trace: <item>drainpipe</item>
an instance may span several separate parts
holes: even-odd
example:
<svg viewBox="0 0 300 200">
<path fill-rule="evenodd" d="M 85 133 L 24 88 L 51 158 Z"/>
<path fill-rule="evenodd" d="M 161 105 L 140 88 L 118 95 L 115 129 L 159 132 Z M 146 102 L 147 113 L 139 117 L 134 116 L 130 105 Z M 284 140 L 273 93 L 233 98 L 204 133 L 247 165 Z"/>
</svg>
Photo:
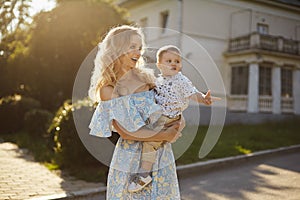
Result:
<svg viewBox="0 0 300 200">
<path fill-rule="evenodd" d="M 181 49 L 182 43 L 182 23 L 183 19 L 182 21 L 183 15 L 183 0 L 178 0 L 178 33 L 179 31 L 178 40 L 178 48 Z"/>
</svg>

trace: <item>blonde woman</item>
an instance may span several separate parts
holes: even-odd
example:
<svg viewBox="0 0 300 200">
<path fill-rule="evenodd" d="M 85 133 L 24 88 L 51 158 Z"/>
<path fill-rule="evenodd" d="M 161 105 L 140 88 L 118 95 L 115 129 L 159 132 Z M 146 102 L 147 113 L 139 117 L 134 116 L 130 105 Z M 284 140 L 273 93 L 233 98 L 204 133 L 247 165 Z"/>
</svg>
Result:
<svg viewBox="0 0 300 200">
<path fill-rule="evenodd" d="M 171 126 L 167 127 L 159 132 L 146 128 L 147 123 L 157 121 L 161 114 L 161 107 L 155 103 L 153 90 L 155 79 L 152 71 L 143 67 L 142 59 L 142 55 L 144 44 L 144 38 L 140 28 L 124 25 L 111 29 L 103 40 L 99 45 L 99 49 L 95 61 L 95 66 L 93 74 L 91 78 L 91 85 L 89 91 L 89 95 L 92 100 L 99 103 L 93 115 L 91 122 L 89 126 L 91 135 L 102 137 L 110 137 L 113 129 L 117 131 L 120 136 L 115 148 L 109 171 L 107 185 L 107 199 L 180 199 L 180 196 L 175 164 L 170 142 L 176 141 L 180 134 L 178 130 L 182 128 L 180 120 L 174 122 Z M 128 191 L 128 187 L 131 182 L 130 178 L 133 173 L 137 173 L 139 169 L 143 141 L 165 141 L 161 147 L 157 150 L 157 156 L 153 167 L 151 184 L 145 185 L 141 191 L 132 193 Z M 139 179 L 137 182 L 144 184 L 148 180 Z"/>
</svg>

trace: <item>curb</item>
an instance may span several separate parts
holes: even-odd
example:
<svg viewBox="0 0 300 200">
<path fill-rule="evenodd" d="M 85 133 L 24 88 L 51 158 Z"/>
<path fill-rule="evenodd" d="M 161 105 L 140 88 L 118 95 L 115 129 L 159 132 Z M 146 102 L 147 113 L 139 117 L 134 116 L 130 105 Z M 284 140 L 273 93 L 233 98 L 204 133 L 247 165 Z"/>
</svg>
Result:
<svg viewBox="0 0 300 200">
<path fill-rule="evenodd" d="M 177 166 L 177 171 L 178 177 L 182 178 L 186 178 L 196 173 L 201 173 L 206 172 L 209 170 L 216 169 L 220 167 L 230 166 L 229 165 L 248 161 L 252 161 L 258 159 L 280 154 L 283 153 L 289 153 L 293 152 L 300 151 L 300 143 L 299 145 L 295 145 L 268 150 L 259 151 L 254 153 L 223 158 L 219 159 L 215 159 L 207 161 L 203 161 L 191 164 L 184 165 L 180 166 Z M 96 199 L 100 196 L 103 196 L 106 190 L 106 187 L 100 187 L 98 188 L 93 188 L 85 190 L 69 193 L 65 193 L 47 196 L 32 198 L 31 200 L 67 200 L 76 199 L 78 200 L 83 199 Z"/>
<path fill-rule="evenodd" d="M 77 192 L 62 193 L 53 195 L 49 195 L 40 197 L 31 198 L 30 200 L 58 200 L 75 199 L 79 199 L 83 198 L 84 199 L 88 198 L 91 199 L 94 197 L 98 198 L 96 197 L 105 193 L 106 189 L 106 187 L 98 187 L 96 188 L 92 188 L 84 190 L 76 191 Z"/>
<path fill-rule="evenodd" d="M 274 149 L 268 150 L 264 150 L 256 152 L 249 154 L 235 156 L 217 159 L 216 159 L 194 163 L 180 166 L 177 167 L 177 173 L 180 178 L 185 178 L 194 174 L 195 173 L 207 172 L 207 171 L 221 167 L 225 167 L 234 164 L 243 162 L 256 160 L 261 158 L 265 158 L 283 153 L 288 153 L 293 152 L 300 151 L 300 144 L 298 145 L 294 145 L 286 147 L 282 147 Z"/>
</svg>

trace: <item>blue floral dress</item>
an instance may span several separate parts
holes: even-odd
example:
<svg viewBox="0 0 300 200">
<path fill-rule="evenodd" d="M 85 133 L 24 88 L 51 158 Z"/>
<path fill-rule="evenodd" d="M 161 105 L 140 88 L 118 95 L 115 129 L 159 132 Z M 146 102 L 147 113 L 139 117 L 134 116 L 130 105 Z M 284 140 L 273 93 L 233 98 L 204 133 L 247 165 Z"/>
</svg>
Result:
<svg viewBox="0 0 300 200">
<path fill-rule="evenodd" d="M 118 139 L 112 159 L 108 176 L 107 189 L 107 200 L 125 200 L 129 199 L 142 200 L 179 200 L 180 198 L 179 188 L 174 157 L 170 143 L 165 143 L 162 147 L 158 149 L 156 161 L 153 167 L 152 177 L 153 179 L 152 183 L 139 192 L 133 193 L 129 193 L 127 190 L 131 173 L 132 174 L 137 172 L 139 168 L 142 148 L 142 142 L 127 140 L 120 138 Z M 146 120 L 150 118 L 152 122 L 156 120 L 161 116 L 161 109 L 159 105 L 155 104 L 153 91 L 146 91 L 116 98 L 108 101 L 101 101 L 98 105 L 94 113 L 89 126 L 91 135 L 102 137 L 110 137 L 112 129 L 112 120 L 114 119 L 128 131 L 133 132 L 146 125 Z"/>
</svg>

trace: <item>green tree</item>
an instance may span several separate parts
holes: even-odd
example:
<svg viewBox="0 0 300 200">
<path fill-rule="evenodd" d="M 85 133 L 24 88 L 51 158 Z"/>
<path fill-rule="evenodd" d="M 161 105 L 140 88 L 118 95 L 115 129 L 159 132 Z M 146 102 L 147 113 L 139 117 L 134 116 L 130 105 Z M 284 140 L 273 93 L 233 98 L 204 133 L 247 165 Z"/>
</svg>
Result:
<svg viewBox="0 0 300 200">
<path fill-rule="evenodd" d="M 31 34 L 32 34 L 29 45 L 28 60 L 24 76 L 27 77 L 27 82 L 32 95 L 42 103 L 46 108 L 51 110 L 56 109 L 60 106 L 65 99 L 71 98 L 73 83 L 80 65 L 84 59 L 100 40 L 102 35 L 106 32 L 108 28 L 116 25 L 126 23 L 124 12 L 113 4 L 106 1 L 86 0 L 70 0 L 66 1 L 59 1 L 56 8 L 48 12 L 43 12 L 34 17 Z"/>
<path fill-rule="evenodd" d="M 4 37 L 11 33 L 15 30 L 26 24 L 26 19 L 30 19 L 29 10 L 31 0 L 1 0 L 0 9 L 0 32 L 1 38 L 6 38 Z"/>
<path fill-rule="evenodd" d="M 18 72 L 18 67 L 17 63 L 24 58 L 24 56 L 26 53 L 26 48 L 29 37 L 28 30 L 28 21 L 30 20 L 29 9 L 31 0 L 1 0 L 0 9 L 0 70 L 0 97 L 10 95 L 16 92 L 19 92 L 21 83 L 20 78 Z"/>
<path fill-rule="evenodd" d="M 0 59 L 0 97 L 7 96 L 16 93 L 22 94 L 25 92 L 24 77 L 23 71 L 25 66 L 28 49 L 28 42 L 30 38 L 29 30 L 23 29 L 18 28 L 12 33 L 8 35 L 4 38 L 0 44 L 0 52 L 1 50 Z"/>
</svg>

